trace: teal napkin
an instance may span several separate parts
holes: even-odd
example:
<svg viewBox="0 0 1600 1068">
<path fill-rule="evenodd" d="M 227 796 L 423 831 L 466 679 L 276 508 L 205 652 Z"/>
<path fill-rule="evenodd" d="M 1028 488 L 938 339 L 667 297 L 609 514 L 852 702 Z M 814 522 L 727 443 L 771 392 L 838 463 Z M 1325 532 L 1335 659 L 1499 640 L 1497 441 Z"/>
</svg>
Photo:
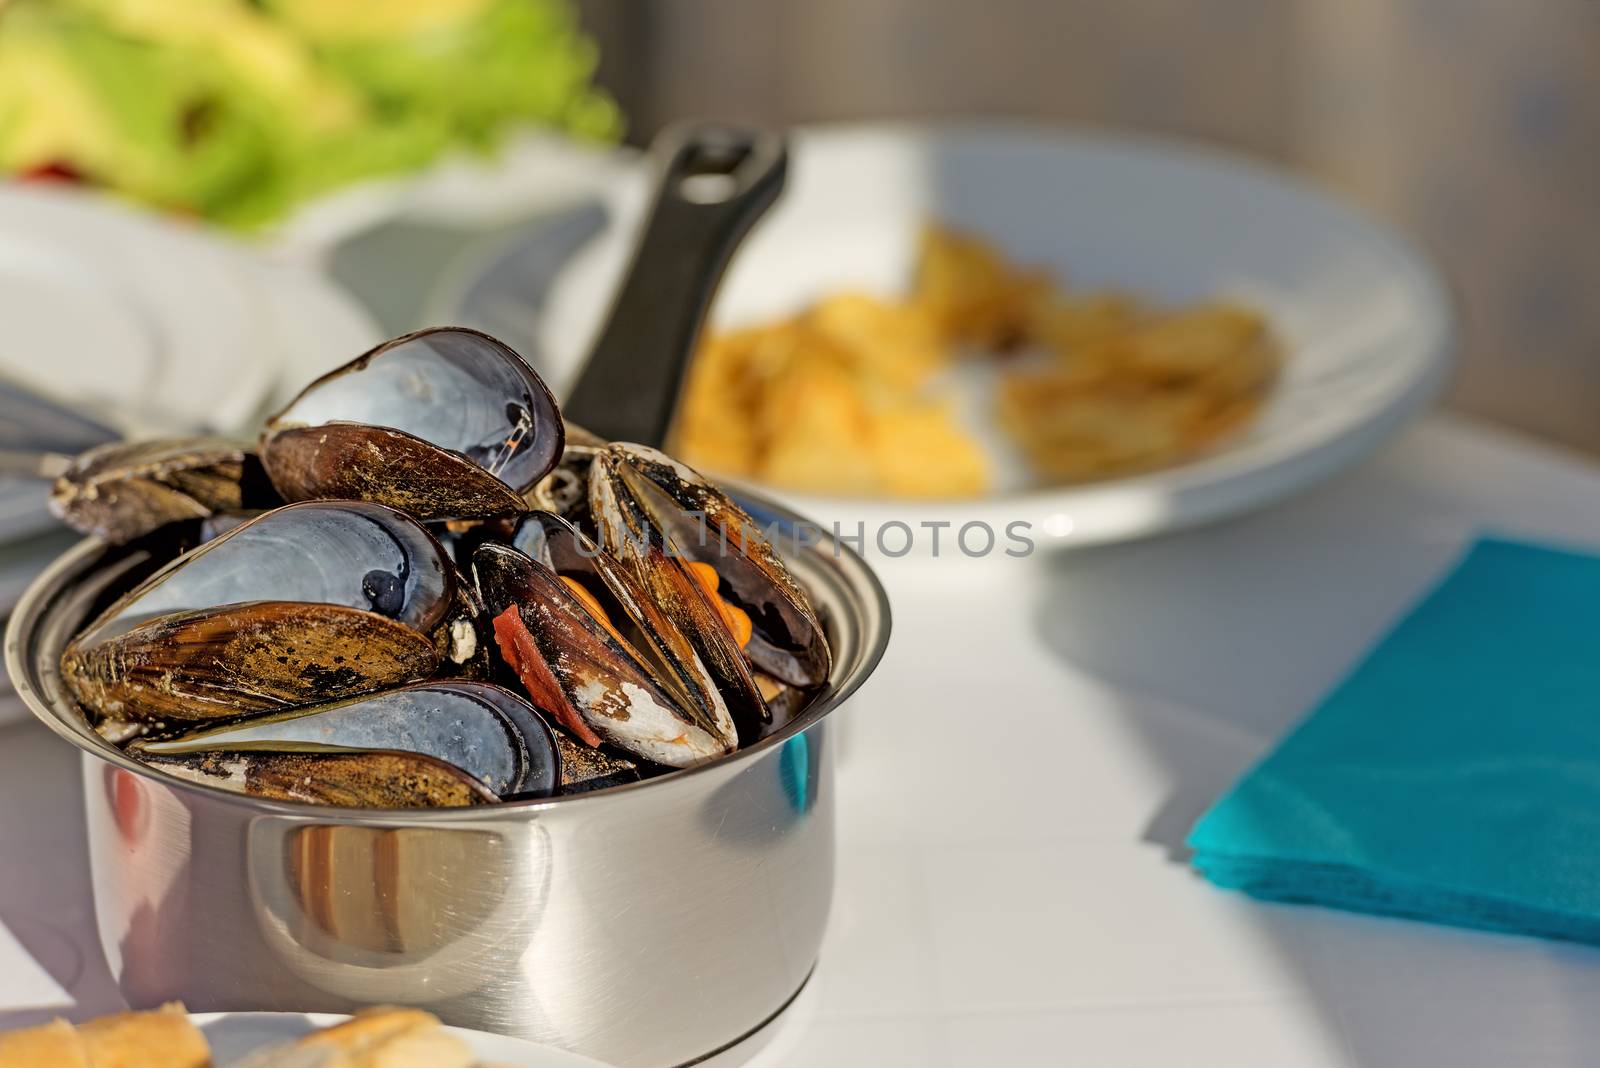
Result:
<svg viewBox="0 0 1600 1068">
<path fill-rule="evenodd" d="M 1462 926 L 1600 943 L 1600 558 L 1503 540 L 1482 540 L 1263 763 L 1254 768 L 1196 824 L 1189 837 L 1195 867 L 1212 882 L 1262 898 L 1395 915 Z"/>
</svg>

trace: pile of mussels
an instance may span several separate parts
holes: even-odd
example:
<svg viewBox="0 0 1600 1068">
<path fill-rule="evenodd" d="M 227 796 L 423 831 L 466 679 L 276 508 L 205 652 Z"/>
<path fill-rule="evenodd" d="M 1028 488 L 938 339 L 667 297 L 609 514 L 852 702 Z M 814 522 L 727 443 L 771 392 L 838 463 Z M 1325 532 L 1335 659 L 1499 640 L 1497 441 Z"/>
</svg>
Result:
<svg viewBox="0 0 1600 1068">
<path fill-rule="evenodd" d="M 111 444 L 84 455 L 56 485 L 51 503 L 65 522 L 118 543 L 142 539 L 185 549 L 100 613 L 63 651 L 62 677 L 98 732 L 136 758 L 182 777 L 274 799 L 382 808 L 456 806 L 592 790 L 715 759 L 782 726 L 828 677 L 828 642 L 806 595 L 745 512 L 704 478 L 660 452 L 567 428 L 548 388 L 514 351 L 484 334 L 442 327 L 393 340 L 314 382 L 267 423 L 257 448 L 204 439 Z"/>
</svg>

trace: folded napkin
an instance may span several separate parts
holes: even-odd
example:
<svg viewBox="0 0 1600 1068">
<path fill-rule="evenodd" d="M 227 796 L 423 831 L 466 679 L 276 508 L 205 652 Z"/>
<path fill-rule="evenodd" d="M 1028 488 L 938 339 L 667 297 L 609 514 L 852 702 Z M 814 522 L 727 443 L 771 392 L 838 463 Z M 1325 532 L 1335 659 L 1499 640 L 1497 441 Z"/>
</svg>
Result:
<svg viewBox="0 0 1600 1068">
<path fill-rule="evenodd" d="M 1264 898 L 1388 914 L 1472 927 L 1600 943 L 1600 558 L 1501 540 L 1484 540 L 1412 611 L 1274 752 L 1248 774 L 1199 821 L 1189 836 L 1196 868 L 1214 883 Z"/>
</svg>

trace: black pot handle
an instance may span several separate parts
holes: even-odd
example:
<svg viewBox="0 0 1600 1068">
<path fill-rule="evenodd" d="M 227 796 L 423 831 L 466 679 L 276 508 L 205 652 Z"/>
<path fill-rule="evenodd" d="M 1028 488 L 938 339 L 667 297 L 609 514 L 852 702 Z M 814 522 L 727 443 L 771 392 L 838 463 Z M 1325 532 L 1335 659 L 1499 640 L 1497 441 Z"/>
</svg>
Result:
<svg viewBox="0 0 1600 1068">
<path fill-rule="evenodd" d="M 779 133 L 711 124 L 669 127 L 651 145 L 658 169 L 655 198 L 643 232 L 601 332 L 563 412 L 570 421 L 607 439 L 660 446 L 667 434 L 709 302 L 736 247 L 782 191 L 787 167 L 786 141 Z"/>
</svg>

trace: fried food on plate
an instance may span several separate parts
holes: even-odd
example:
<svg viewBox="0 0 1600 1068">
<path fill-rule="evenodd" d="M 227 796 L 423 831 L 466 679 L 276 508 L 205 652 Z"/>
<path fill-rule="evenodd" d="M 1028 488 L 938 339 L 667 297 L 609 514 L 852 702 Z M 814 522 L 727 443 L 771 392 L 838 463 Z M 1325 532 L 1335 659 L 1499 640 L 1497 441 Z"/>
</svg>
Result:
<svg viewBox="0 0 1600 1068">
<path fill-rule="evenodd" d="M 1241 427 L 1255 415 L 1277 371 L 1279 356 L 1259 315 L 1228 304 L 1211 304 L 1153 317 L 1118 334 L 1083 343 L 1052 366 L 1020 371 L 1003 377 L 999 391 L 999 417 L 1034 468 L 1049 480 L 1072 481 L 1150 469 L 1205 449 Z"/>
<path fill-rule="evenodd" d="M 1261 314 L 1224 300 L 1166 309 L 1132 293 L 1068 291 L 1045 271 L 1018 267 L 983 239 L 931 224 L 923 232 L 909 294 L 898 301 L 852 291 L 826 296 L 794 317 L 717 334 L 705 340 L 692 370 L 676 431 L 678 447 L 690 462 L 726 474 L 811 493 L 918 498 L 971 497 L 994 489 L 994 458 L 966 414 L 974 407 L 974 372 L 992 388 L 992 419 L 1038 483 L 1065 483 L 1139 472 L 1183 461 L 1246 427 L 1259 411 L 1282 364 L 1282 354 Z"/>
<path fill-rule="evenodd" d="M 1004 353 L 1025 345 L 1031 340 L 1035 306 L 1055 288 L 1048 274 L 1037 270 L 1023 270 L 1006 261 L 998 250 L 978 237 L 930 224 L 923 229 L 910 302 L 931 318 L 947 341 Z"/>
<path fill-rule="evenodd" d="M 701 467 L 811 492 L 853 495 L 946 496 L 981 492 L 987 480 L 987 459 L 951 415 L 952 399 L 923 385 L 951 359 L 933 326 L 916 311 L 857 293 L 828 298 L 801 316 L 769 326 L 731 332 L 709 339 L 694 364 L 676 430 L 678 447 Z"/>
</svg>

